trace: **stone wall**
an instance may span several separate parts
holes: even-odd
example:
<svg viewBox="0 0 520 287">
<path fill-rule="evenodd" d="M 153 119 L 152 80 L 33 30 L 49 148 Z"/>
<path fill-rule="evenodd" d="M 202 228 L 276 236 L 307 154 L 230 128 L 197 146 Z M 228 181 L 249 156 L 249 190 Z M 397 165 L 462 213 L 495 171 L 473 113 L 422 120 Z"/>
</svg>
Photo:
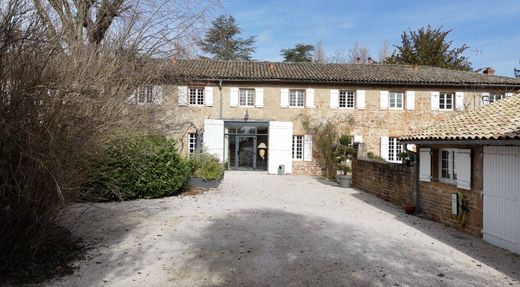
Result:
<svg viewBox="0 0 520 287">
<path fill-rule="evenodd" d="M 315 160 L 313 161 L 293 161 L 292 164 L 292 174 L 295 175 L 303 175 L 322 176 L 323 174 L 323 169 L 321 165 Z"/>
<path fill-rule="evenodd" d="M 413 181 L 411 168 L 400 164 L 369 160 L 358 159 L 352 162 L 353 174 L 352 185 L 357 188 L 374 195 L 399 206 L 403 206 L 406 202 L 410 201 L 410 196 L 413 189 Z"/>
</svg>

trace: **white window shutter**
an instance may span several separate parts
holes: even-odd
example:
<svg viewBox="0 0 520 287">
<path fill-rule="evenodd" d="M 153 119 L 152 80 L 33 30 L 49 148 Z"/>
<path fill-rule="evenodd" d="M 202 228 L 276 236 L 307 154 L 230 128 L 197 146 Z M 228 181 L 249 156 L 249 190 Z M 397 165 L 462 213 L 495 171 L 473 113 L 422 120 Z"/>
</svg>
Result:
<svg viewBox="0 0 520 287">
<path fill-rule="evenodd" d="M 429 148 L 420 148 L 419 151 L 419 180 L 422 181 L 427 182 L 431 182 L 431 149 Z"/>
<path fill-rule="evenodd" d="M 409 110 L 414 110 L 415 108 L 415 91 L 407 91 L 406 94 L 406 109 Z"/>
<path fill-rule="evenodd" d="M 357 90 L 356 93 L 356 105 L 357 109 L 365 109 L 365 90 Z"/>
<path fill-rule="evenodd" d="M 436 111 L 440 110 L 439 109 L 439 104 L 440 92 L 432 92 L 431 95 L 431 110 Z"/>
<path fill-rule="evenodd" d="M 306 161 L 312 161 L 312 135 L 305 135 L 304 138 L 304 143 L 303 160 Z"/>
<path fill-rule="evenodd" d="M 137 89 L 133 89 L 131 94 L 128 98 L 128 100 L 127 98 L 128 103 L 133 104 L 137 104 Z"/>
<path fill-rule="evenodd" d="M 287 88 L 282 88 L 281 91 L 280 102 L 280 106 L 283 107 L 288 107 L 289 105 L 289 89 Z"/>
<path fill-rule="evenodd" d="M 383 159 L 388 161 L 389 157 L 389 137 L 387 136 L 382 136 L 381 139 L 381 150 L 380 152 L 381 156 Z"/>
<path fill-rule="evenodd" d="M 311 88 L 307 88 L 309 89 L 306 89 L 305 94 L 306 107 L 309 108 L 314 108 L 314 102 L 315 90 Z"/>
<path fill-rule="evenodd" d="M 178 96 L 178 104 L 179 106 L 183 106 L 188 104 L 188 90 L 187 86 L 178 86 L 177 94 Z"/>
<path fill-rule="evenodd" d="M 205 87 L 204 90 L 204 96 L 205 106 L 209 106 L 209 107 L 213 106 L 213 87 Z"/>
<path fill-rule="evenodd" d="M 163 101 L 163 97 L 162 88 L 161 86 L 153 86 L 152 95 L 153 93 L 153 100 L 154 104 L 159 105 L 161 105 Z"/>
<path fill-rule="evenodd" d="M 239 88 L 235 87 L 231 87 L 230 90 L 230 106 L 232 107 L 234 107 L 238 106 L 239 100 Z"/>
<path fill-rule="evenodd" d="M 331 89 L 330 92 L 330 108 L 333 109 L 337 109 L 339 106 L 339 90 L 335 89 Z"/>
<path fill-rule="evenodd" d="M 482 98 L 481 104 L 484 105 L 490 104 L 489 103 L 489 101 L 490 93 L 481 93 L 481 100 Z"/>
<path fill-rule="evenodd" d="M 388 103 L 389 91 L 380 91 L 380 109 L 388 109 Z"/>
<path fill-rule="evenodd" d="M 455 103 L 456 109 L 461 111 L 464 110 L 465 106 L 464 105 L 464 93 L 462 92 L 456 92 L 455 97 Z"/>
<path fill-rule="evenodd" d="M 471 190 L 471 149 L 460 149 L 455 151 L 455 171 L 457 175 L 457 187 L 462 189 Z"/>
<path fill-rule="evenodd" d="M 258 107 L 263 107 L 264 91 L 264 89 L 262 88 L 255 88 L 255 106 Z"/>
<path fill-rule="evenodd" d="M 353 140 L 354 143 L 361 143 L 363 142 L 363 138 L 362 135 L 354 135 Z"/>
</svg>

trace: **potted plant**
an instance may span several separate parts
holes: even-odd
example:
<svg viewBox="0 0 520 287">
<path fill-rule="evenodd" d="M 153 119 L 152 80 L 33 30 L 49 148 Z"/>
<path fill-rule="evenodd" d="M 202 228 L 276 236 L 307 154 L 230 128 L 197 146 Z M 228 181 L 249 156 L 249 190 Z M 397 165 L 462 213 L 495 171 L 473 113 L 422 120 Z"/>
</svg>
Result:
<svg viewBox="0 0 520 287">
<path fill-rule="evenodd" d="M 190 157 L 189 162 L 192 171 L 191 186 L 199 188 L 215 188 L 219 186 L 222 179 L 224 175 L 224 165 L 219 162 L 217 158 L 212 155 L 205 153 L 196 153 Z"/>
<path fill-rule="evenodd" d="M 355 153 L 355 149 L 352 145 L 352 138 L 346 135 L 342 135 L 339 139 L 335 149 L 335 151 L 337 162 L 337 169 L 340 173 L 337 173 L 337 180 L 341 187 L 348 188 L 351 186 L 352 176 L 351 172 L 350 161 Z"/>
<path fill-rule="evenodd" d="M 409 201 L 404 204 L 403 208 L 406 214 L 411 214 L 415 213 L 416 209 L 416 208 L 415 204 Z"/>
</svg>

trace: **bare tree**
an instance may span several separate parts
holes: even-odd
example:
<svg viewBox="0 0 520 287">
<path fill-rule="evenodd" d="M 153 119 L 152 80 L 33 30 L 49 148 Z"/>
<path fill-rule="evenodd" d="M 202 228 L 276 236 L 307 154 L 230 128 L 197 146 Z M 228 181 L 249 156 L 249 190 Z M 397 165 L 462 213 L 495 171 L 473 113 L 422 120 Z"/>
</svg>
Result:
<svg viewBox="0 0 520 287">
<path fill-rule="evenodd" d="M 313 62 L 322 63 L 326 63 L 327 61 L 326 53 L 321 40 L 319 40 L 316 45 L 313 57 Z"/>
<path fill-rule="evenodd" d="M 382 45 L 379 51 L 378 60 L 380 62 L 382 62 L 391 56 L 390 47 L 388 40 L 384 40 Z"/>
<path fill-rule="evenodd" d="M 367 64 L 370 57 L 370 52 L 368 47 L 359 45 L 359 42 L 355 42 L 354 46 L 353 47 L 349 52 L 349 53 L 347 61 L 349 63 L 355 64 L 353 63 L 362 64 Z"/>
<path fill-rule="evenodd" d="M 330 63 L 347 63 L 349 57 L 348 52 L 344 49 L 340 49 L 333 52 L 332 56 L 331 56 L 327 58 L 327 62 Z"/>
</svg>

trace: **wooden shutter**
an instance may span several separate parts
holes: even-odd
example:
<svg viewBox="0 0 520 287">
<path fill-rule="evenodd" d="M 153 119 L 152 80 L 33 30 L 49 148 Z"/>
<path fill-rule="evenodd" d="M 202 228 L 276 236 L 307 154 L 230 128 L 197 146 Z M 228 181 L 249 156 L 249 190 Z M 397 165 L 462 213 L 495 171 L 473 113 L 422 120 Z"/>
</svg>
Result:
<svg viewBox="0 0 520 287">
<path fill-rule="evenodd" d="M 356 105 L 357 109 L 365 109 L 365 90 L 357 90 L 356 93 L 355 98 L 356 96 Z"/>
<path fill-rule="evenodd" d="M 255 88 L 255 106 L 258 107 L 263 107 L 264 93 L 264 89 L 262 88 Z"/>
<path fill-rule="evenodd" d="M 209 107 L 213 106 L 213 87 L 205 87 L 204 90 L 204 96 L 205 106 L 209 106 Z"/>
<path fill-rule="evenodd" d="M 339 106 L 339 90 L 335 89 L 331 89 L 330 92 L 330 108 L 333 109 L 337 109 Z"/>
<path fill-rule="evenodd" d="M 456 92 L 455 95 L 455 103 L 456 109 L 461 111 L 465 109 L 464 102 L 464 93 L 462 92 Z"/>
<path fill-rule="evenodd" d="M 304 138 L 304 142 L 303 159 L 305 161 L 312 161 L 312 135 L 305 135 Z"/>
<path fill-rule="evenodd" d="M 389 137 L 387 136 L 382 136 L 381 139 L 381 148 L 380 152 L 381 156 L 383 159 L 388 161 L 389 157 Z"/>
<path fill-rule="evenodd" d="M 289 107 L 289 89 L 287 88 L 282 88 L 280 92 L 280 106 L 283 107 Z"/>
<path fill-rule="evenodd" d="M 231 87 L 230 90 L 230 106 L 233 107 L 237 107 L 239 102 L 239 88 L 235 87 Z"/>
<path fill-rule="evenodd" d="M 415 108 L 415 91 L 407 91 L 406 94 L 406 109 L 409 110 L 414 110 Z"/>
<path fill-rule="evenodd" d="M 156 105 L 161 105 L 163 101 L 163 97 L 162 88 L 161 86 L 153 86 L 152 91 L 153 103 Z"/>
<path fill-rule="evenodd" d="M 431 182 L 431 149 L 429 148 L 420 148 L 419 151 L 419 180 L 422 181 L 427 182 Z"/>
<path fill-rule="evenodd" d="M 431 95 L 431 110 L 434 111 L 438 111 L 439 109 L 439 102 L 440 92 L 432 92 Z"/>
<path fill-rule="evenodd" d="M 285 165 L 285 172 L 290 174 L 292 171 L 292 148 L 293 126 L 293 122 L 289 122 L 269 121 L 268 154 L 268 174 L 276 174 L 278 171 L 279 165 Z"/>
<path fill-rule="evenodd" d="M 471 190 L 471 149 L 459 149 L 455 151 L 455 171 L 457 175 L 457 187 L 462 189 Z"/>
<path fill-rule="evenodd" d="M 306 107 L 309 108 L 314 108 L 314 102 L 315 90 L 311 88 L 307 88 L 305 92 L 305 97 Z"/>
<path fill-rule="evenodd" d="M 183 106 L 188 104 L 188 90 L 187 86 L 178 86 L 177 92 L 178 100 L 178 104 L 179 106 Z"/>
<path fill-rule="evenodd" d="M 380 109 L 388 109 L 388 103 L 389 91 L 380 91 Z"/>
<path fill-rule="evenodd" d="M 482 105 L 486 105 L 490 103 L 489 102 L 490 93 L 483 93 L 479 94 L 481 95 L 481 103 Z"/>
<path fill-rule="evenodd" d="M 204 122 L 204 147 L 206 151 L 210 154 L 214 155 L 218 158 L 221 163 L 224 158 L 224 120 L 206 119 Z"/>
<path fill-rule="evenodd" d="M 354 135 L 353 140 L 354 143 L 361 143 L 363 142 L 363 138 L 362 135 Z"/>
</svg>

